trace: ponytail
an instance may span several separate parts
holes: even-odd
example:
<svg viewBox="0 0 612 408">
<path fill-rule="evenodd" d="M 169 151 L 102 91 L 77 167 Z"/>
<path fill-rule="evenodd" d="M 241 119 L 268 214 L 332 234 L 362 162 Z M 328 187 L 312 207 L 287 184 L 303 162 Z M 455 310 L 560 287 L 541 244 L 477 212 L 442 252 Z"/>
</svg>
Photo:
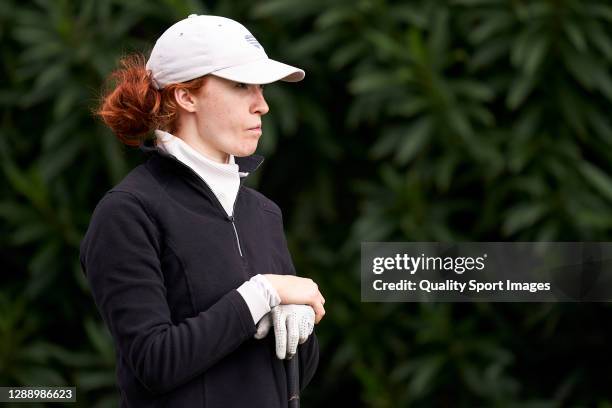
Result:
<svg viewBox="0 0 612 408">
<path fill-rule="evenodd" d="M 106 82 L 114 85 L 108 87 L 100 101 L 99 106 L 94 113 L 109 127 L 122 143 L 131 146 L 137 146 L 142 143 L 148 134 L 155 129 L 161 129 L 174 134 L 178 129 L 178 108 L 174 96 L 174 90 L 181 87 L 196 92 L 204 83 L 204 76 L 183 83 L 167 85 L 163 90 L 158 90 L 154 87 L 150 73 L 146 68 L 146 62 L 144 56 L 140 54 L 133 54 L 122 58 L 119 63 L 120 68 L 111 73 Z"/>
</svg>

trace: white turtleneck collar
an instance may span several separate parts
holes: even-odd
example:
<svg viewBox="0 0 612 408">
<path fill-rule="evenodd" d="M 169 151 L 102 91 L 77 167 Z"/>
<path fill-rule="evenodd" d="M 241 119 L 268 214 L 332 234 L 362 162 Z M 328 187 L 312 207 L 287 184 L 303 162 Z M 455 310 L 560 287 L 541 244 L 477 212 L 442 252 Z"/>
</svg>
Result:
<svg viewBox="0 0 612 408">
<path fill-rule="evenodd" d="M 161 130 L 155 130 L 155 134 L 157 139 L 157 148 L 173 156 L 196 172 L 207 184 L 215 195 L 229 216 L 233 216 L 233 207 L 238 191 L 240 184 L 240 178 L 245 176 L 249 173 L 241 173 L 233 155 L 229 155 L 229 163 L 222 164 L 208 158 L 196 150 L 180 138 Z"/>
</svg>

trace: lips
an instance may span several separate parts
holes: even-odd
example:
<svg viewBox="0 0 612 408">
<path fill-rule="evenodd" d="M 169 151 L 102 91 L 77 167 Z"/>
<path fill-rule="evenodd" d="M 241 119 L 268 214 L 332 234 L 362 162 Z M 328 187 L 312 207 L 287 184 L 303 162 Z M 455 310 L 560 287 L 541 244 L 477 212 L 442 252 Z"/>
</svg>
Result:
<svg viewBox="0 0 612 408">
<path fill-rule="evenodd" d="M 261 125 L 257 125 L 259 126 L 252 127 L 247 130 L 261 130 Z"/>
</svg>

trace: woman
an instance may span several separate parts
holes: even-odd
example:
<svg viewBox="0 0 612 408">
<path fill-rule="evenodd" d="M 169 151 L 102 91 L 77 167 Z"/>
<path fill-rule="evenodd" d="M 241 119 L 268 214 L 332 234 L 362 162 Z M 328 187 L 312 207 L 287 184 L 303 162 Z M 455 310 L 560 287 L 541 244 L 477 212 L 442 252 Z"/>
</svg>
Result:
<svg viewBox="0 0 612 408">
<path fill-rule="evenodd" d="M 312 379 L 318 363 L 318 343 L 312 327 L 324 317 L 324 299 L 313 280 L 297 277 L 284 237 L 280 207 L 261 194 L 242 185 L 244 179 L 260 165 L 263 159 L 253 154 L 262 133 L 260 118 L 268 112 L 261 85 L 279 80 L 294 82 L 303 79 L 304 71 L 268 58 L 260 44 L 244 26 L 225 17 L 192 15 L 168 28 L 158 39 L 145 66 L 143 57 L 133 56 L 122 59 L 122 68 L 111 74 L 116 84 L 104 97 L 97 113 L 125 145 L 138 145 L 149 158 L 133 170 L 98 202 L 82 244 L 80 259 L 99 310 L 112 335 L 116 347 L 118 383 L 123 407 L 284 407 L 287 403 L 286 375 L 282 359 L 299 355 L 301 390 Z M 154 129 L 154 141 L 144 139 Z M 275 335 L 266 336 L 272 325 Z"/>
</svg>

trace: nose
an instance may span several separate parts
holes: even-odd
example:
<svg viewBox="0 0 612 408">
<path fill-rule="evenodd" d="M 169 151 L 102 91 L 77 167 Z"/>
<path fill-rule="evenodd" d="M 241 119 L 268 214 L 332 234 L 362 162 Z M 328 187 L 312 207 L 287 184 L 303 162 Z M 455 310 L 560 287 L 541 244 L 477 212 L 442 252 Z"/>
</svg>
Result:
<svg viewBox="0 0 612 408">
<path fill-rule="evenodd" d="M 257 85 L 253 87 L 255 90 L 253 94 L 253 101 L 251 105 L 251 113 L 258 114 L 262 116 L 266 114 L 269 110 L 268 105 L 264 98 L 263 91 L 260 86 Z"/>
</svg>

